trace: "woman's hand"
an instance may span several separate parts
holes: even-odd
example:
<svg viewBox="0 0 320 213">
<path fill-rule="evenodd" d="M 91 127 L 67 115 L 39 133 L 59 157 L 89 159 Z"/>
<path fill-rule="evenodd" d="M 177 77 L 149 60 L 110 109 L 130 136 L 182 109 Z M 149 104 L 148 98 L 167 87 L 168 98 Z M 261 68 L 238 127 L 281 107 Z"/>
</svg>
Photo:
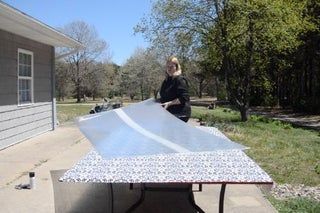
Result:
<svg viewBox="0 0 320 213">
<path fill-rule="evenodd" d="M 178 98 L 174 99 L 174 100 L 163 103 L 161 105 L 166 109 L 171 106 L 173 105 L 177 105 L 181 104 L 179 99 Z"/>
<path fill-rule="evenodd" d="M 160 105 L 166 109 L 171 105 L 171 101 L 163 103 Z"/>
</svg>

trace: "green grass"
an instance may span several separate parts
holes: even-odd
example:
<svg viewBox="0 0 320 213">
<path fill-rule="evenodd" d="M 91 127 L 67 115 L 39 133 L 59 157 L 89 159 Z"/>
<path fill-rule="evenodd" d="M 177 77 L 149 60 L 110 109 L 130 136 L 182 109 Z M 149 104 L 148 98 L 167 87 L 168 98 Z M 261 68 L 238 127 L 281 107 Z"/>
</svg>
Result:
<svg viewBox="0 0 320 213">
<path fill-rule="evenodd" d="M 277 209 L 279 213 L 319 213 L 320 211 L 320 203 L 314 200 L 312 200 L 304 198 L 299 198 L 282 200 L 278 200 L 270 196 L 268 198 L 272 205 Z"/>
<path fill-rule="evenodd" d="M 93 101 L 90 97 L 90 99 L 88 99 L 85 103 L 82 98 L 80 103 L 77 103 L 77 99 L 71 98 L 67 98 L 63 101 L 57 101 L 57 104 L 92 104 L 105 102 L 100 98 L 97 98 L 97 99 Z"/>
<path fill-rule="evenodd" d="M 310 186 L 320 185 L 320 133 L 315 131 L 307 130 L 293 127 L 289 124 L 259 116 L 251 116 L 247 122 L 241 122 L 239 112 L 226 108 L 217 108 L 213 110 L 209 110 L 203 107 L 192 107 L 192 116 L 206 122 L 210 125 L 218 128 L 232 140 L 247 146 L 251 148 L 245 152 L 260 165 L 273 179 L 276 183 L 303 184 Z M 320 212 L 320 203 L 316 201 L 305 198 L 298 198 L 283 200 L 278 200 L 271 196 L 267 196 L 269 200 L 280 213 L 313 213 Z"/>
<path fill-rule="evenodd" d="M 320 136 L 318 132 L 299 128 L 295 128 L 288 124 L 259 116 L 251 116 L 247 122 L 241 122 L 239 113 L 235 111 L 225 108 L 218 108 L 214 110 L 209 110 L 199 107 L 192 107 L 192 116 L 204 120 L 210 125 L 218 128 L 234 141 L 250 147 L 251 148 L 245 152 L 253 159 L 278 183 L 303 184 L 310 186 L 319 185 L 320 181 L 319 169 L 320 159 Z"/>
<path fill-rule="evenodd" d="M 87 101 L 85 103 L 83 99 L 82 98 L 80 103 L 77 103 L 77 99 L 75 98 L 65 98 L 65 100 L 64 101 L 60 100 L 59 102 L 57 99 L 57 104 L 100 104 L 104 103 L 104 102 L 103 98 L 97 98 L 94 100 L 92 100 L 92 97 L 88 97 Z M 130 98 L 126 97 L 120 98 L 122 97 L 115 97 L 111 99 L 109 97 L 108 100 L 111 101 L 120 101 L 124 102 L 133 103 L 139 101 L 141 100 L 133 100 L 133 102 Z"/>
<path fill-rule="evenodd" d="M 58 121 L 62 124 L 68 121 L 73 121 L 76 117 L 88 114 L 89 114 L 90 109 L 96 104 L 88 105 L 87 103 L 86 105 L 80 104 L 57 104 L 57 113 Z"/>
</svg>

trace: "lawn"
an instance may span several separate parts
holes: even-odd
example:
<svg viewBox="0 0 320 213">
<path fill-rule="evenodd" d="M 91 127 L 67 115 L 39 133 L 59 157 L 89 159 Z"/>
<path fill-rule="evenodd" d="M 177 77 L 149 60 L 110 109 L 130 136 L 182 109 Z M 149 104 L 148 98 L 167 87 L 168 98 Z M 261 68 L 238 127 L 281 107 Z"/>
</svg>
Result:
<svg viewBox="0 0 320 213">
<path fill-rule="evenodd" d="M 299 198 L 282 200 L 278 200 L 270 196 L 268 198 L 269 200 L 272 204 L 278 211 L 280 213 L 319 213 L 320 211 L 320 203 L 315 201 L 316 200 L 312 200 L 304 198 Z"/>
<path fill-rule="evenodd" d="M 314 186 L 319 185 L 320 181 L 319 169 L 317 169 L 320 165 L 319 159 L 320 153 L 320 136 L 319 132 L 299 128 L 295 128 L 288 124 L 259 116 L 251 116 L 247 122 L 240 122 L 240 114 L 236 111 L 225 108 L 218 108 L 214 110 L 208 110 L 202 107 L 193 107 L 192 114 L 193 117 L 206 121 L 208 125 L 217 127 L 232 140 L 251 148 L 245 152 L 253 159 L 267 172 L 268 172 L 277 183 L 304 184 L 310 186 Z"/>
<path fill-rule="evenodd" d="M 214 110 L 209 110 L 203 107 L 192 107 L 192 117 L 205 121 L 208 125 L 217 127 L 232 140 L 251 148 L 245 152 L 256 162 L 271 176 L 276 183 L 281 184 L 285 183 L 292 184 L 303 184 L 309 186 L 319 186 L 320 182 L 320 133 L 315 131 L 307 130 L 300 128 L 294 128 L 289 124 L 259 116 L 251 116 L 247 122 L 240 122 L 240 114 L 236 111 L 226 108 L 217 108 Z M 296 198 L 284 200 L 278 200 L 269 195 L 269 200 L 279 212 L 320 212 L 320 203 L 314 200 L 303 198 Z"/>
<path fill-rule="evenodd" d="M 74 99 L 64 102 L 58 102 L 57 105 L 57 115 L 59 123 L 62 124 L 68 122 L 73 121 L 76 117 L 85 115 L 89 114 L 89 112 L 96 104 L 100 105 L 104 102 L 102 101 L 98 102 L 94 102 L 80 103 L 76 103 Z M 124 105 L 122 106 L 126 106 L 130 104 L 132 104 L 128 102 L 126 102 L 122 104 Z"/>
<path fill-rule="evenodd" d="M 76 117 L 84 115 L 89 114 L 90 109 L 94 106 L 96 105 L 94 104 L 57 104 L 57 117 L 60 124 L 62 124 L 69 121 L 73 121 Z"/>
</svg>

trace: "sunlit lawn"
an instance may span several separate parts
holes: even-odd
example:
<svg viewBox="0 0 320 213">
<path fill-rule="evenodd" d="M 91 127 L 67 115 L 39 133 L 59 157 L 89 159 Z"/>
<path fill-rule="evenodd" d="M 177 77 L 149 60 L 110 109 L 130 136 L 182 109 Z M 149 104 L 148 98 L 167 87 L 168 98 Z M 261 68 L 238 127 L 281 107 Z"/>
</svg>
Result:
<svg viewBox="0 0 320 213">
<path fill-rule="evenodd" d="M 82 98 L 80 103 L 77 103 L 75 98 L 66 98 L 63 102 L 62 100 L 58 101 L 57 102 L 57 115 L 59 123 L 62 124 L 66 122 L 70 122 L 74 120 L 76 117 L 85 115 L 89 114 L 90 109 L 91 109 L 96 105 L 106 104 L 106 102 L 101 98 L 97 98 L 93 101 L 91 97 L 88 97 L 87 101 L 85 103 Z M 132 102 L 134 102 L 127 98 L 124 98 L 116 97 L 112 99 L 108 99 L 108 101 L 119 101 L 123 103 L 123 106 L 126 106 Z"/>
<path fill-rule="evenodd" d="M 303 184 L 313 186 L 320 184 L 320 175 L 316 168 L 320 163 L 319 161 L 320 151 L 320 136 L 319 132 L 299 128 L 295 128 L 288 124 L 258 116 L 253 116 L 246 122 L 240 122 L 240 116 L 238 112 L 224 108 L 218 108 L 214 110 L 208 110 L 202 107 L 193 107 L 192 116 L 206 120 L 209 125 L 216 126 L 230 138 L 235 141 L 251 148 L 245 152 L 251 157 L 265 170 L 270 174 L 274 180 L 278 183 Z"/>
<path fill-rule="evenodd" d="M 253 159 L 271 176 L 276 183 L 303 184 L 310 186 L 319 186 L 320 182 L 320 133 L 315 131 L 307 130 L 293 127 L 289 124 L 259 116 L 253 116 L 246 122 L 240 122 L 240 113 L 226 108 L 218 108 L 214 110 L 209 110 L 202 107 L 192 107 L 192 116 L 207 122 L 207 124 L 217 127 L 232 140 L 251 148 L 245 152 Z M 279 212 L 320 212 L 320 206 L 319 202 L 307 199 L 298 198 L 286 200 L 278 200 L 270 196 L 269 199 Z"/>
<path fill-rule="evenodd" d="M 68 121 L 73 121 L 76 117 L 88 114 L 89 114 L 90 109 L 96 104 L 85 105 L 81 104 L 57 104 L 57 117 L 60 124 L 62 124 Z"/>
</svg>

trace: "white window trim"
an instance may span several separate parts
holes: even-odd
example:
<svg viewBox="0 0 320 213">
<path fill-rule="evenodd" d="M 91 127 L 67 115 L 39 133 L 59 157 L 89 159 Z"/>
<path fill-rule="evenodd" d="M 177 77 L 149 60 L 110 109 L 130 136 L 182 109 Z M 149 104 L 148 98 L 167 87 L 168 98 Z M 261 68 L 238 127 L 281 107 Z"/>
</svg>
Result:
<svg viewBox="0 0 320 213">
<path fill-rule="evenodd" d="M 17 100 L 18 106 L 24 106 L 33 105 L 34 103 L 34 86 L 33 81 L 34 83 L 34 65 L 33 52 L 31 51 L 19 48 L 18 47 L 17 60 Z M 24 79 L 31 80 L 31 103 L 20 103 L 19 90 L 19 81 L 20 79 Z M 23 53 L 26 54 L 31 55 L 31 77 L 21 76 L 19 74 L 19 53 Z"/>
</svg>

